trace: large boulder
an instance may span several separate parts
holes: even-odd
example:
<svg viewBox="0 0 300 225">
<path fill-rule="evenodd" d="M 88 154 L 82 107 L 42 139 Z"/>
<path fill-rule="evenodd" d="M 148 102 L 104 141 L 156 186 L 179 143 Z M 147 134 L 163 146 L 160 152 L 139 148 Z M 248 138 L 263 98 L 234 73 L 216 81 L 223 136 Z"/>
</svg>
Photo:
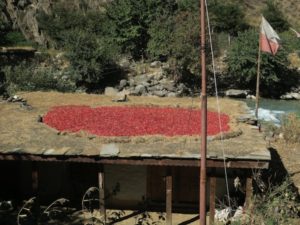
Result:
<svg viewBox="0 0 300 225">
<path fill-rule="evenodd" d="M 120 81 L 119 88 L 121 90 L 127 86 L 128 85 L 128 81 L 125 79 L 123 79 Z"/>
<path fill-rule="evenodd" d="M 143 85 L 140 84 L 136 86 L 135 89 L 135 93 L 137 93 L 139 95 L 145 95 L 147 92 L 147 88 Z"/>
<path fill-rule="evenodd" d="M 226 91 L 225 94 L 227 97 L 236 98 L 246 98 L 247 94 L 248 96 L 248 91 L 246 90 L 232 89 L 230 89 Z"/>
<path fill-rule="evenodd" d="M 296 93 L 292 92 L 291 93 L 287 93 L 287 94 L 281 96 L 280 98 L 283 100 L 300 100 L 300 93 Z"/>
</svg>

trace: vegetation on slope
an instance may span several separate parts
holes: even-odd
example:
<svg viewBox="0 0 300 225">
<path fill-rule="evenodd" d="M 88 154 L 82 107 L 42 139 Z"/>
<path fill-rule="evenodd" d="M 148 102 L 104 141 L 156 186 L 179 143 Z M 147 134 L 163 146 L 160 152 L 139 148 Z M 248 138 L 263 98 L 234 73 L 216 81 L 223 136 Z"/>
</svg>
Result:
<svg viewBox="0 0 300 225">
<path fill-rule="evenodd" d="M 179 1 L 173 0 L 164 1 L 156 0 L 125 0 L 121 1 L 116 0 L 105 4 L 103 10 L 93 9 L 69 10 L 65 4 L 55 3 L 50 13 L 40 11 L 38 18 L 40 28 L 49 38 L 49 46 L 65 52 L 66 60 L 70 62 L 70 70 L 76 74 L 75 82 L 77 87 L 84 86 L 92 91 L 104 86 L 110 81 L 119 79 L 117 75 L 121 73 L 121 69 L 118 65 L 119 58 L 128 58 L 132 61 L 149 61 L 158 60 L 168 62 L 169 66 L 167 73 L 179 80 L 186 80 L 193 81 L 199 77 L 199 12 L 198 8 L 199 0 L 183 0 Z M 255 90 L 254 80 L 257 64 L 258 30 L 249 19 L 250 7 L 257 17 L 262 12 L 282 38 L 282 47 L 276 57 L 263 55 L 262 66 L 262 81 L 263 93 L 266 96 L 276 97 L 292 88 L 297 82 L 299 75 L 291 66 L 288 58 L 289 53 L 300 54 L 295 50 L 300 49 L 300 42 L 289 29 L 290 25 L 284 16 L 285 14 L 281 9 L 276 1 L 267 1 L 257 2 L 256 8 L 252 7 L 255 1 L 239 3 L 235 1 L 225 1 L 218 0 L 209 2 L 209 10 L 213 33 L 214 48 L 217 56 L 223 56 L 227 52 L 226 62 L 228 70 L 224 69 L 219 71 L 225 86 Z"/>
</svg>

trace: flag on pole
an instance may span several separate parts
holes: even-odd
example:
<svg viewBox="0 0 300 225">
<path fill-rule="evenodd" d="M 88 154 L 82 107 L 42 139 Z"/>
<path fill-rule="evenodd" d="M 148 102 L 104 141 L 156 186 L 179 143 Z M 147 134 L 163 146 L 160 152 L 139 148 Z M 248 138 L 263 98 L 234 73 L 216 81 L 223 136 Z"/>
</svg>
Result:
<svg viewBox="0 0 300 225">
<path fill-rule="evenodd" d="M 299 37 L 300 39 L 300 33 L 295 30 L 296 29 L 290 28 L 296 35 L 298 39 Z"/>
<path fill-rule="evenodd" d="M 274 55 L 276 54 L 279 48 L 279 41 L 280 39 L 278 35 L 264 17 L 262 17 L 261 27 L 260 36 L 260 49 L 261 51 L 270 53 Z"/>
</svg>

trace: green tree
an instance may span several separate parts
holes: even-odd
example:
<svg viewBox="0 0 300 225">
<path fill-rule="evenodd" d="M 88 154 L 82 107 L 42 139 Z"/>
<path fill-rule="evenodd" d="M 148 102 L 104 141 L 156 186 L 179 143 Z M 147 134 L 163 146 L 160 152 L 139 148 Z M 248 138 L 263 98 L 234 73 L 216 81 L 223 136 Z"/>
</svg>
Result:
<svg viewBox="0 0 300 225">
<path fill-rule="evenodd" d="M 41 27 L 51 39 L 54 46 L 63 50 L 66 51 L 66 58 L 70 61 L 71 67 L 77 74 L 77 85 L 87 87 L 89 92 L 99 87 L 104 79 L 108 82 L 115 80 L 120 70 L 116 64 L 120 51 L 118 46 L 111 37 L 114 30 L 114 27 L 110 20 L 108 20 L 105 14 L 99 11 L 89 10 L 84 11 L 80 10 L 71 11 L 66 9 L 64 5 L 57 5 L 51 14 L 45 14 L 44 12 L 40 12 L 38 18 Z"/>
<path fill-rule="evenodd" d="M 283 14 L 273 0 L 269 0 L 266 7 L 262 12 L 264 16 L 272 26 L 274 29 L 280 32 L 281 32 L 285 31 L 289 29 L 289 24 L 285 18 Z"/>
<path fill-rule="evenodd" d="M 255 93 L 256 87 L 257 66 L 258 46 L 259 33 L 254 30 L 249 30 L 244 32 L 239 33 L 236 41 L 232 44 L 227 56 L 228 70 L 228 79 L 238 88 L 250 89 Z M 261 92 L 262 96 L 277 97 L 289 90 L 292 86 L 298 84 L 300 75 L 293 69 L 289 68 L 289 63 L 287 59 L 287 53 L 284 49 L 280 49 L 275 56 L 262 52 L 261 59 L 261 68 L 260 70 L 261 78 L 260 82 L 261 86 Z"/>
<path fill-rule="evenodd" d="M 116 57 L 115 59 L 117 49 L 109 43 L 109 39 L 105 38 L 99 38 L 97 35 L 80 31 L 81 30 L 74 30 L 74 35 L 71 39 L 75 42 L 70 44 L 68 50 L 67 57 L 70 61 L 72 68 L 81 76 L 78 80 L 78 84 L 83 84 L 88 87 L 92 88 L 96 85 L 100 83 L 104 78 L 108 76 L 112 76 L 118 72 L 120 72 L 116 64 L 115 65 Z"/>
<path fill-rule="evenodd" d="M 146 55 L 147 44 L 150 38 L 148 31 L 152 23 L 158 18 L 162 16 L 167 16 L 172 14 L 176 7 L 176 0 L 168 0 L 164 1 L 158 0 L 115 0 L 108 4 L 107 3 L 106 11 L 107 17 L 112 23 L 113 28 L 112 37 L 117 44 L 121 46 L 123 53 L 129 53 L 136 59 L 140 58 Z"/>
<path fill-rule="evenodd" d="M 212 25 L 217 32 L 225 32 L 229 34 L 231 36 L 236 36 L 238 32 L 246 29 L 249 27 L 246 23 L 245 20 L 245 16 L 242 10 L 238 4 L 225 3 L 217 1 L 209 4 L 210 11 L 212 12 L 211 18 L 212 22 Z"/>
<path fill-rule="evenodd" d="M 175 33 L 175 21 L 174 16 L 170 16 L 166 18 L 159 18 L 154 21 L 151 25 L 148 32 L 150 37 L 147 45 L 147 49 L 148 57 L 153 60 L 165 60 L 171 56 L 173 37 Z"/>
</svg>

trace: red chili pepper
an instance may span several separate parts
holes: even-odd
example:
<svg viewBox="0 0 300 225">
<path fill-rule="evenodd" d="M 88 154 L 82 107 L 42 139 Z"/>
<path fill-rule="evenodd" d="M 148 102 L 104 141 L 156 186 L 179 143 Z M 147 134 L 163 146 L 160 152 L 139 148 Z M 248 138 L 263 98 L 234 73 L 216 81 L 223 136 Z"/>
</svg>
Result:
<svg viewBox="0 0 300 225">
<path fill-rule="evenodd" d="M 175 108 L 143 107 L 105 107 L 91 108 L 87 106 L 62 106 L 53 108 L 44 116 L 44 122 L 48 125 L 60 131 L 65 131 L 76 132 L 82 130 L 84 130 L 90 133 L 101 136 L 129 136 L 152 135 L 163 135 L 167 136 L 184 135 L 199 135 L 201 132 L 201 122 L 200 120 L 201 114 L 200 110 L 183 109 Z M 208 135 L 215 135 L 220 133 L 218 113 L 214 112 L 208 112 L 207 119 L 208 117 Z M 229 130 L 229 117 L 225 114 L 221 114 L 222 129 L 224 132 Z"/>
</svg>

